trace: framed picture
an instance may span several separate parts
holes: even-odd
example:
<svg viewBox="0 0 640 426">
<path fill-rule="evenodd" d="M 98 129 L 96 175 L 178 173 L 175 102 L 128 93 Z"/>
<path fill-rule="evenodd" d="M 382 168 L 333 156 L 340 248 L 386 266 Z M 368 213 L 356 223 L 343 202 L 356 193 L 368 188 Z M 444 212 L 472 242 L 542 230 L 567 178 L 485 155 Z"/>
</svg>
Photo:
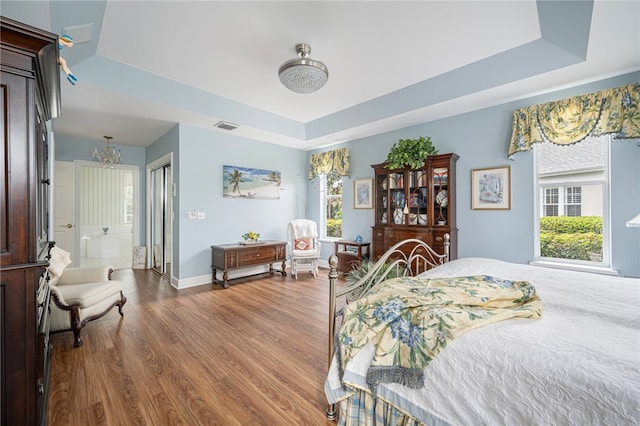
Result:
<svg viewBox="0 0 640 426">
<path fill-rule="evenodd" d="M 370 178 L 365 178 L 361 179 L 354 179 L 354 209 L 369 209 L 373 208 L 372 191 L 372 184 L 373 180 Z"/>
<path fill-rule="evenodd" d="M 255 199 L 280 199 L 281 172 L 277 171 L 273 171 L 243 167 L 223 165 L 223 197 L 228 198 Z"/>
<path fill-rule="evenodd" d="M 476 169 L 472 169 L 472 210 L 511 210 L 510 197 L 510 166 L 503 166 L 494 168 Z"/>
</svg>

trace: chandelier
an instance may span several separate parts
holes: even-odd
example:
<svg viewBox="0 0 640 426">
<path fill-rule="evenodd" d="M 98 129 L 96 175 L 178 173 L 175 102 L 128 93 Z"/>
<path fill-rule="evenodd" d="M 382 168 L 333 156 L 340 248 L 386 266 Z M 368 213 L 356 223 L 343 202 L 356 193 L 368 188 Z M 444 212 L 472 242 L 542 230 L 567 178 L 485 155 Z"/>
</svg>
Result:
<svg viewBox="0 0 640 426">
<path fill-rule="evenodd" d="M 282 84 L 287 88 L 297 93 L 306 94 L 314 92 L 324 86 L 328 79 L 328 69 L 322 62 L 311 59 L 308 56 L 311 51 L 311 45 L 304 43 L 300 43 L 295 46 L 298 57 L 287 61 L 280 66 L 279 71 L 279 77 Z"/>
<path fill-rule="evenodd" d="M 111 136 L 104 136 L 106 141 L 106 145 L 100 152 L 97 147 L 95 148 L 92 156 L 95 161 L 101 162 L 104 168 L 114 168 L 115 165 L 121 163 L 121 155 L 120 151 L 111 146 L 110 141 L 114 138 Z"/>
</svg>

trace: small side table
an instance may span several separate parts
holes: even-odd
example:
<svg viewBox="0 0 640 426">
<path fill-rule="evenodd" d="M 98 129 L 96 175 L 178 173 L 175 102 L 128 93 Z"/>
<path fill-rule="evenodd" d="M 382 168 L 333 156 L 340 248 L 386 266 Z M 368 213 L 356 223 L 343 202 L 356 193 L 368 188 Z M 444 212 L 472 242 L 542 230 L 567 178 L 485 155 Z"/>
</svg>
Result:
<svg viewBox="0 0 640 426">
<path fill-rule="evenodd" d="M 354 267 L 358 268 L 362 259 L 370 257 L 370 242 L 359 242 L 343 240 L 335 241 L 335 254 L 338 259 L 337 271 L 347 275 Z M 357 250 L 348 250 L 347 247 L 355 247 Z"/>
</svg>

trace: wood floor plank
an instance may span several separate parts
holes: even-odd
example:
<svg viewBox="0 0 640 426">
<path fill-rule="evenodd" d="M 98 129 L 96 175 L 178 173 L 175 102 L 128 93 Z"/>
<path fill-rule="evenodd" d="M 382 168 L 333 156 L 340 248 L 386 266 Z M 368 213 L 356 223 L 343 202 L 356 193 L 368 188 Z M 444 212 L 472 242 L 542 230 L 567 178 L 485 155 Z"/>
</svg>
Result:
<svg viewBox="0 0 640 426">
<path fill-rule="evenodd" d="M 173 426 L 186 424 L 183 416 L 179 413 L 177 408 L 173 404 L 165 392 L 159 392 L 159 393 L 143 401 L 140 406 L 142 412 L 148 424 Z"/>
<path fill-rule="evenodd" d="M 87 325 L 81 332 L 85 345 L 74 349 L 72 333 L 60 333 L 50 336 L 54 347 L 48 413 L 48 425 L 260 425 L 332 425 L 325 417 L 324 379 L 327 367 L 328 278 L 326 269 L 317 278 L 301 273 L 298 280 L 288 275 L 272 274 L 256 279 L 232 282 L 227 290 L 216 284 L 177 290 L 159 275 L 147 270 L 118 270 L 113 278 L 122 281 L 126 300 L 123 318 L 114 310 L 102 318 Z"/>
</svg>

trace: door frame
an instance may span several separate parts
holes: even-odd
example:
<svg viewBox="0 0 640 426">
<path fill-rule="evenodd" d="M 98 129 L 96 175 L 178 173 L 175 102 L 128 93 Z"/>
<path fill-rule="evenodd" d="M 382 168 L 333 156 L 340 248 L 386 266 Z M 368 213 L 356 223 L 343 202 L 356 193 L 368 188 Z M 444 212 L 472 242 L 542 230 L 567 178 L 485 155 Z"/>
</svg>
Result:
<svg viewBox="0 0 640 426">
<path fill-rule="evenodd" d="M 151 225 L 152 221 L 151 214 L 151 196 L 152 198 L 151 175 L 152 171 L 168 164 L 171 168 L 171 196 L 175 198 L 176 192 L 174 179 L 175 171 L 173 164 L 173 151 L 146 165 L 146 236 L 147 258 L 146 265 L 147 269 L 152 269 L 152 253 L 153 247 L 151 247 L 152 241 L 151 233 L 152 233 Z M 172 283 L 174 278 L 175 264 L 173 261 L 174 247 L 173 218 L 174 220 L 173 210 L 176 204 L 172 202 L 171 220 L 169 222 L 171 239 L 170 258 L 172 265 L 170 273 Z"/>
<path fill-rule="evenodd" d="M 68 161 L 54 160 L 52 169 L 53 173 L 52 197 L 51 195 L 52 205 L 50 211 L 54 213 L 50 217 L 51 240 L 56 242 L 56 245 L 69 252 L 72 260 L 71 267 L 79 267 L 81 262 L 79 254 L 76 220 L 76 211 L 75 204 L 76 197 L 76 168 L 73 161 Z M 70 208 L 66 213 L 64 222 L 72 224 L 71 231 L 64 231 L 69 233 L 68 239 L 72 241 L 58 239 L 59 226 L 57 214 L 61 213 L 59 209 L 66 209 Z M 59 172 L 62 168 L 66 168 L 70 175 L 66 181 L 64 199 L 60 198 L 60 194 L 58 190 L 59 184 Z"/>
</svg>

